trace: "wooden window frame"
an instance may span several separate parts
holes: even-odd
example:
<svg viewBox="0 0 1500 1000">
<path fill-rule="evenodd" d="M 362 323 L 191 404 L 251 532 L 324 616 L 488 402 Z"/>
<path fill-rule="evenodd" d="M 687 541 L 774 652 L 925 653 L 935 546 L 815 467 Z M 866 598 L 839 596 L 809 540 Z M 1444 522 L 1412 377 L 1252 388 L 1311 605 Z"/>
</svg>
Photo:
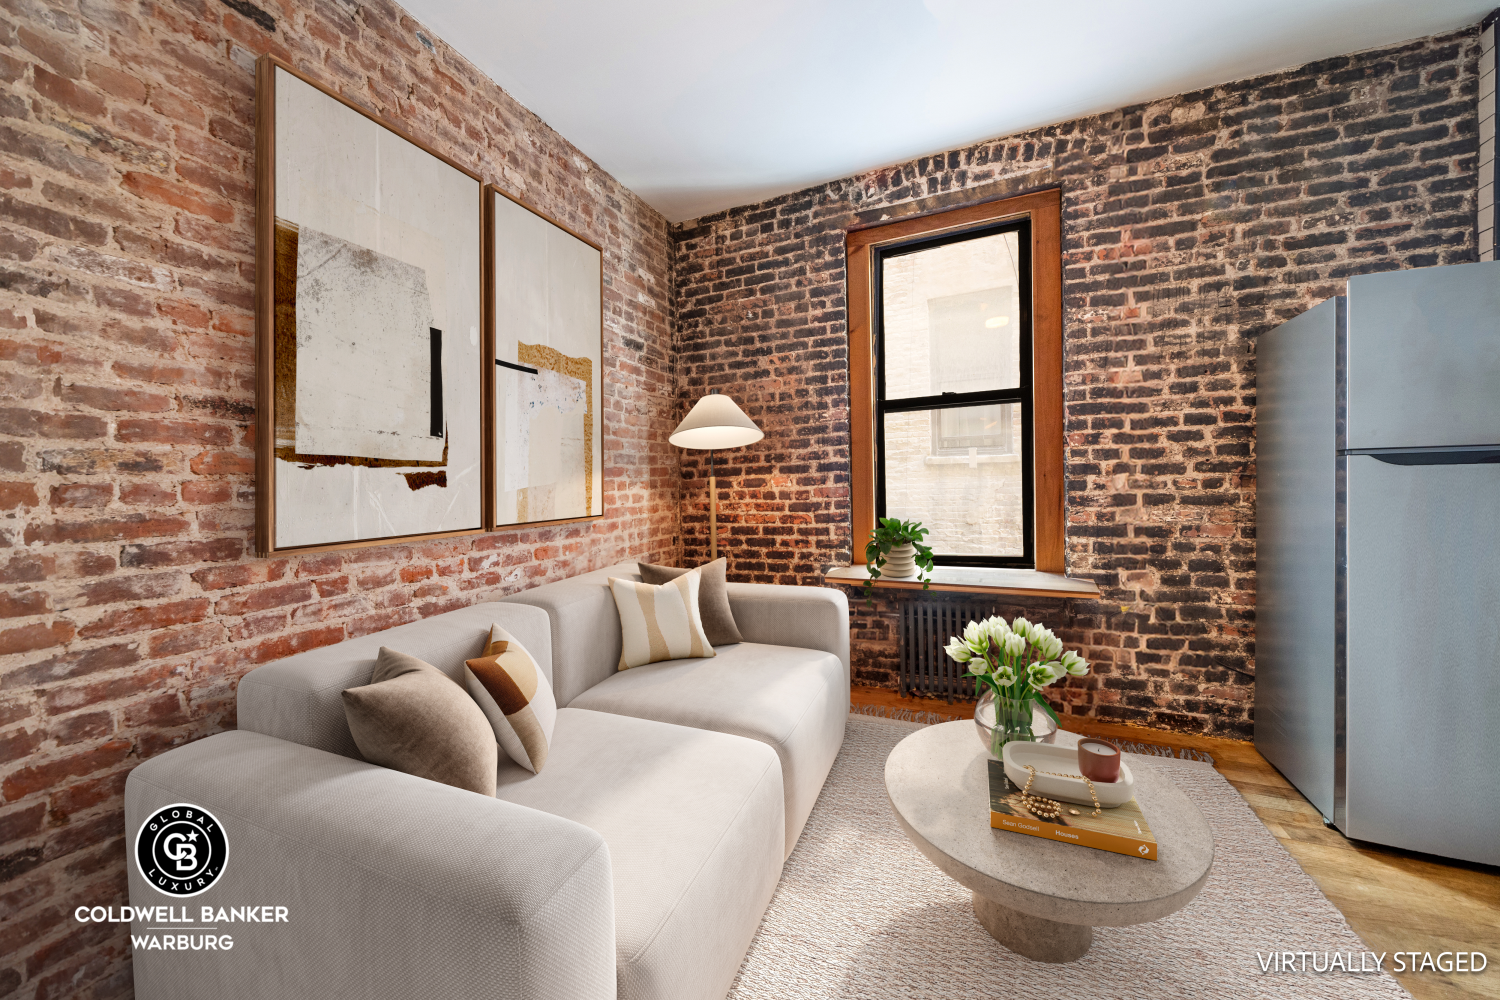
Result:
<svg viewBox="0 0 1500 1000">
<path fill-rule="evenodd" d="M 874 324 L 878 311 L 873 298 L 875 248 L 933 236 L 955 234 L 1021 218 L 1029 218 L 1031 238 L 1032 396 L 1033 553 L 1036 572 L 1064 573 L 1064 470 L 1062 316 L 1062 270 L 1060 228 L 1060 190 L 1052 189 L 849 232 L 846 237 L 849 325 L 852 543 L 854 561 L 859 562 L 876 520 L 876 378 Z"/>
</svg>

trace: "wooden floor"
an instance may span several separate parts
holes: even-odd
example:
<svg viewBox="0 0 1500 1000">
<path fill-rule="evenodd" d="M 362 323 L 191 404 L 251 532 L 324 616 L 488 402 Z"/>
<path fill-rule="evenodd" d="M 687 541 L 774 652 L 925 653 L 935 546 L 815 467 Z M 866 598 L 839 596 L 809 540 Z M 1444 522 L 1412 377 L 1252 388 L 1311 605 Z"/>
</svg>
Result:
<svg viewBox="0 0 1500 1000">
<path fill-rule="evenodd" d="M 1351 841 L 1324 825 L 1320 813 L 1247 742 L 1190 735 L 1134 726 L 1066 720 L 1066 729 L 1083 734 L 1204 752 L 1213 757 L 1216 769 L 1244 796 L 1258 817 L 1343 913 L 1352 927 L 1375 953 L 1413 952 L 1476 951 L 1486 954 L 1489 967 L 1479 974 L 1422 972 L 1396 973 L 1396 978 L 1418 1000 L 1485 997 L 1500 1000 L 1500 869 L 1457 862 Z M 973 704 L 902 696 L 884 689 L 855 687 L 854 705 L 958 719 L 972 719 Z M 1391 969 L 1393 957 L 1387 956 L 1385 967 Z"/>
</svg>

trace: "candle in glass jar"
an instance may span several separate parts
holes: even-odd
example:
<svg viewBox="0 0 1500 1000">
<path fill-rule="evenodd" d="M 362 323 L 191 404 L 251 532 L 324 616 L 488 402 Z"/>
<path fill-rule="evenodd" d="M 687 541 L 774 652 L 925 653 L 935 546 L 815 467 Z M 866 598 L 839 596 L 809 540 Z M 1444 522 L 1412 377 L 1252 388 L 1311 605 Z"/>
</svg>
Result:
<svg viewBox="0 0 1500 1000">
<path fill-rule="evenodd" d="M 1081 740 L 1078 745 L 1079 767 L 1083 776 L 1095 782 L 1112 783 L 1118 781 L 1121 759 L 1120 751 L 1114 745 L 1102 740 L 1089 738 Z"/>
</svg>

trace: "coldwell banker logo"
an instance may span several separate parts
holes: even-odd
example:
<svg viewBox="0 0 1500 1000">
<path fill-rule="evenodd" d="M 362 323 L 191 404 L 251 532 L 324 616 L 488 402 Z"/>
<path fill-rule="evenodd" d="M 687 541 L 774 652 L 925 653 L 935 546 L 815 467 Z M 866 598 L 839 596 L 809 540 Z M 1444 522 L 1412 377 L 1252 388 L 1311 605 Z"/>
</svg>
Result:
<svg viewBox="0 0 1500 1000">
<path fill-rule="evenodd" d="M 209 889 L 222 874 L 229 853 L 222 825 L 207 809 L 188 803 L 178 803 L 164 807 L 148 818 L 138 831 L 135 848 L 137 864 L 143 876 L 152 887 L 166 894 L 179 897 L 193 897 Z"/>
</svg>

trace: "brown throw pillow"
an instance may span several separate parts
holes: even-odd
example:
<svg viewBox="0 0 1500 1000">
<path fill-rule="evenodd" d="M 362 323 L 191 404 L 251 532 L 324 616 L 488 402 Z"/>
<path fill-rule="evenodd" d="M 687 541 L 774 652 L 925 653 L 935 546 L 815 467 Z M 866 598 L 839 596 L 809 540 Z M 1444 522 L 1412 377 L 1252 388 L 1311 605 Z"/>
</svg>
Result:
<svg viewBox="0 0 1500 1000">
<path fill-rule="evenodd" d="M 499 748 L 492 727 L 479 706 L 462 687 L 437 668 L 413 656 L 381 646 L 370 684 L 342 691 L 345 712 L 356 746 L 368 762 L 493 797 L 496 787 Z"/>
<path fill-rule="evenodd" d="M 727 594 L 727 558 L 721 557 L 699 567 L 701 579 L 699 591 L 699 611 L 704 633 L 710 644 L 714 646 L 744 642 L 733 617 Z M 644 583 L 660 586 L 686 573 L 688 569 L 673 568 L 638 562 L 638 568 Z"/>
<path fill-rule="evenodd" d="M 524 646 L 502 627 L 495 623 L 491 628 L 490 639 L 481 657 L 466 660 L 465 681 L 468 690 L 489 721 L 499 745 L 515 762 L 538 774 L 545 763 L 558 714 L 555 696 L 546 677 Z"/>
</svg>

